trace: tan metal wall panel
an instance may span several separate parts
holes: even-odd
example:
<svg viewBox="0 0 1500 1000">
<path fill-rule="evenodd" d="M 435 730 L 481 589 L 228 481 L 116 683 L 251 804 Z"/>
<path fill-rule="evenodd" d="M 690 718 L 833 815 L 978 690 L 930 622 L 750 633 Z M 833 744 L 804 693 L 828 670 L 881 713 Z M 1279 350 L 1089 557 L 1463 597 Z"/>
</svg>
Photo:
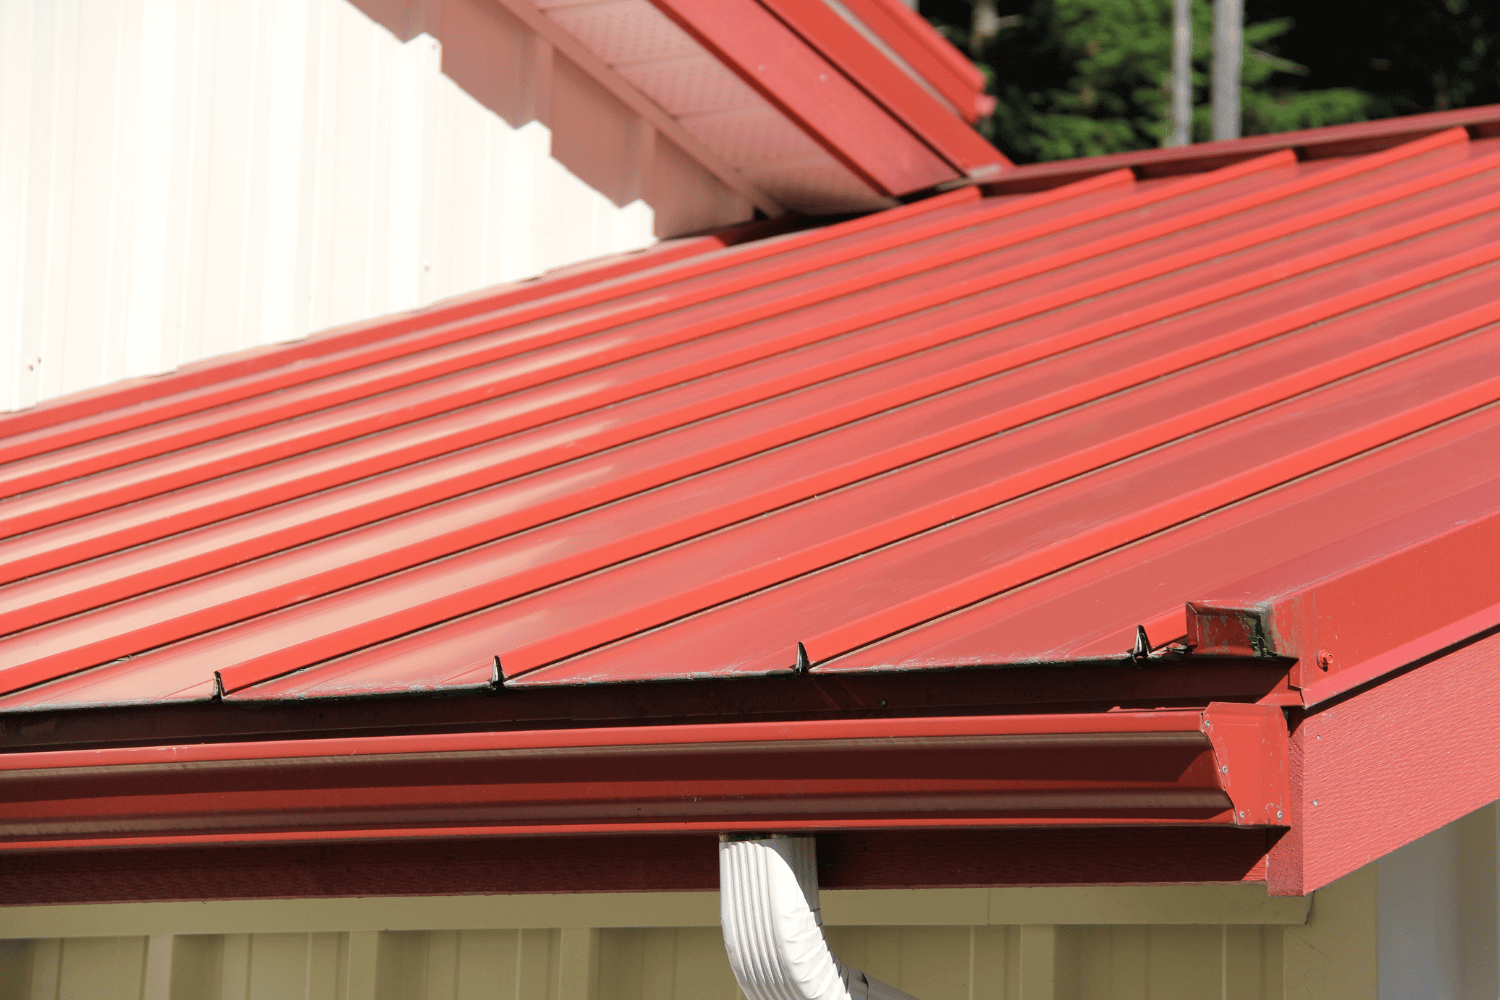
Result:
<svg viewBox="0 0 1500 1000">
<path fill-rule="evenodd" d="M 651 929 L 609 929 L 601 932 L 597 1000 L 743 1000 L 724 952 L 722 937 L 717 928 L 655 928 Z"/>
<path fill-rule="evenodd" d="M 0 953 L 0 999 L 89 1000 L 102 997 L 154 1000 L 434 1000 L 739 1000 L 717 928 L 680 928 L 278 933 L 45 939 L 8 943 Z M 1216 925 L 834 927 L 829 932 L 832 944 L 846 961 L 924 1000 L 1303 1000 L 1332 996 L 1375 999 L 1373 974 L 1363 968 L 1373 956 L 1373 927 L 1364 927 L 1355 911 L 1362 888 L 1345 885 L 1321 927 Z"/>
<path fill-rule="evenodd" d="M 739 997 L 717 927 L 716 897 L 711 892 L 390 900 L 303 900 L 0 909 L 0 937 L 44 930 L 67 936 L 0 941 L 0 997 L 61 997 L 58 987 L 69 976 L 102 975 L 125 995 L 170 1000 L 299 996 L 348 1000 L 447 1000 L 494 996 L 556 1000 L 735 1000 Z M 1062 998 L 1316 997 L 1315 989 L 1281 989 L 1282 980 L 1314 985 L 1344 971 L 1317 966 L 1322 948 L 1363 953 L 1374 924 L 1360 915 L 1361 886 L 1346 880 L 1319 892 L 1326 921 L 1305 927 L 1306 901 L 1265 902 L 1254 887 L 1066 890 L 956 890 L 829 892 L 825 909 L 832 944 L 845 960 L 926 1000 L 1050 1000 Z M 1058 923 L 1015 925 L 1023 903 Z M 1140 919 L 1154 913 L 1171 924 L 1087 924 L 1084 920 Z M 1292 975 L 1283 977 L 1283 934 L 1294 934 L 1291 964 Z M 128 926 L 148 932 L 150 937 L 108 936 Z M 1222 923 L 1249 914 L 1272 924 Z M 1182 922 L 1185 914 L 1216 919 L 1213 923 Z M 145 982 L 144 993 L 131 994 L 129 984 Z M 596 925 L 547 927 L 547 922 Z"/>
<path fill-rule="evenodd" d="M 969 1000 L 972 983 L 977 985 L 973 967 L 976 954 L 973 927 L 832 927 L 828 933 L 831 948 L 842 960 L 874 977 L 927 1000 Z M 990 937 L 979 944 L 980 958 L 992 957 L 981 954 L 988 948 L 995 950 L 997 958 L 1004 948 L 1003 938 Z"/>
<path fill-rule="evenodd" d="M 291 997 L 338 1000 L 464 1000 L 491 996 L 519 1000 L 736 1000 L 739 996 L 723 950 L 713 892 L 345 900 L 286 900 L 0 908 L 0 1000 L 139 998 L 143 1000 L 244 1000 Z M 1471 883 L 1453 905 L 1464 907 L 1454 924 L 1472 924 L 1497 912 L 1496 881 L 1484 868 L 1500 851 L 1494 805 L 1467 818 L 1445 836 L 1458 839 L 1462 850 L 1443 853 L 1441 838 L 1353 873 L 1304 900 L 1265 901 L 1263 888 L 1215 886 L 1072 889 L 828 892 L 825 910 L 831 943 L 845 960 L 925 1000 L 1378 1000 L 1407 995 L 1418 969 L 1382 985 L 1379 972 L 1396 908 L 1414 904 L 1402 927 L 1434 911 L 1419 880 L 1383 876 L 1385 867 L 1428 865 L 1439 883 L 1456 877 Z M 1456 945 L 1467 978 L 1496 958 L 1489 937 Z M 1024 907 L 1055 922 L 1023 924 Z M 1480 996 L 1466 980 L 1453 996 Z M 1438 869 L 1444 860 L 1458 867 L 1446 875 Z M 1383 879 L 1397 898 L 1382 897 Z"/>
<path fill-rule="evenodd" d="M 403 897 L 167 902 L 0 907 L 0 940 L 15 938 L 108 936 L 134 932 L 155 935 L 244 933 L 271 927 L 284 931 L 519 929 L 566 927 L 719 927 L 719 901 L 717 892 L 533 894 L 507 896 Z M 830 890 L 821 894 L 823 918 L 831 926 L 975 926 L 1032 923 L 1068 925 L 1197 924 L 1302 925 L 1308 920 L 1310 898 L 1269 897 L 1262 885 L 1223 885 L 1219 886 L 1055 887 L 1016 889 Z"/>
<path fill-rule="evenodd" d="M 419 35 L 403 42 L 347 0 L 139 0 L 132 2 L 0 0 L 0 291 L 0 410 L 219 354 L 410 308 L 600 255 L 642 247 L 658 237 L 748 219 L 750 204 L 689 160 L 613 97 L 577 79 L 580 73 L 492 0 L 446 0 L 425 5 L 452 14 L 452 36 Z M 554 75 L 562 81 L 565 136 L 544 125 Z M 602 157 L 596 133 L 619 138 Z"/>
</svg>

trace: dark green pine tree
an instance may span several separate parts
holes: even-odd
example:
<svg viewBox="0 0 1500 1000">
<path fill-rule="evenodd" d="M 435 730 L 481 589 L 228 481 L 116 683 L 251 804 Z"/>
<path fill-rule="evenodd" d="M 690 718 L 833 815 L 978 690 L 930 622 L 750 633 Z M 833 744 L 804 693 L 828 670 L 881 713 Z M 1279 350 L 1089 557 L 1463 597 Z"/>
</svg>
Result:
<svg viewBox="0 0 1500 1000">
<path fill-rule="evenodd" d="M 1158 146 L 1168 131 L 1172 0 L 922 0 L 921 11 L 985 70 L 998 101 L 995 112 L 980 126 L 1017 163 L 1090 155 Z M 1466 0 L 1375 0 L 1355 17 L 1345 5 L 1267 0 L 1248 0 L 1242 84 L 1242 132 L 1247 135 L 1299 129 L 1500 99 L 1500 49 L 1493 34 L 1498 18 Z M 1208 75 L 1212 33 L 1212 0 L 1194 0 L 1195 140 L 1209 139 Z"/>
<path fill-rule="evenodd" d="M 1277 40 L 1277 55 L 1308 65 L 1308 74 L 1295 82 L 1302 89 L 1336 86 L 1352 87 L 1365 94 L 1367 117 L 1376 118 L 1500 102 L 1500 5 L 1479 0 L 1367 0 L 1356 7 L 1334 3 L 1309 3 L 1304 0 L 1246 0 L 1247 18 L 1295 18 L 1295 29 Z"/>
</svg>

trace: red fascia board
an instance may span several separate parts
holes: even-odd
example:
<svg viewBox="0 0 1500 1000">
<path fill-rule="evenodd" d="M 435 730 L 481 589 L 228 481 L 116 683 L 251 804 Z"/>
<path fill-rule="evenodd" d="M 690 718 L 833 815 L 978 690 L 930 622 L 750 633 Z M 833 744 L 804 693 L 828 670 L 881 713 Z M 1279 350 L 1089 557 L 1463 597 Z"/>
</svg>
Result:
<svg viewBox="0 0 1500 1000">
<path fill-rule="evenodd" d="M 1290 683 L 1302 689 L 1304 704 L 1318 704 L 1500 623 L 1500 512 L 1500 479 L 1494 479 L 1300 556 L 1187 604 L 1187 640 L 1196 655 L 1259 655 L 1296 659 Z"/>
<path fill-rule="evenodd" d="M 964 175 L 987 177 L 1010 165 L 1008 159 L 896 65 L 826 4 L 801 0 L 759 0 L 762 4 L 928 145 L 935 152 Z M 971 93 L 965 113 L 971 117 L 975 98 Z"/>
<path fill-rule="evenodd" d="M 379 841 L 351 843 L 152 848 L 147 850 L 89 849 L 11 854 L 0 887 L 0 906 L 169 900 L 600 892 L 716 891 L 719 884 L 716 835 L 621 835 L 609 838 L 529 837 Z M 1282 831 L 1221 826 L 1184 827 L 823 832 L 818 835 L 821 887 L 828 889 L 1265 883 L 1265 854 Z"/>
<path fill-rule="evenodd" d="M 1285 727 L 1279 710 L 1266 706 L 1213 704 L 1202 710 L 1055 716 L 849 720 L 385 737 L 25 753 L 0 756 L 0 850 L 75 849 L 81 847 L 515 835 L 794 829 L 859 829 L 1103 825 L 1276 825 L 1285 800 Z"/>
<path fill-rule="evenodd" d="M 843 0 L 845 7 L 894 50 L 936 89 L 961 109 L 968 120 L 973 121 L 979 117 L 978 101 L 988 83 L 983 72 L 914 10 L 899 0 Z M 965 101 L 974 106 L 972 110 L 964 106 Z"/>
<path fill-rule="evenodd" d="M 1377 152 L 1453 128 L 1465 128 L 1474 139 L 1500 135 L 1500 104 L 1298 131 L 1262 135 L 1233 140 L 1017 166 L 983 188 L 989 194 L 1013 194 L 1044 190 L 1118 169 L 1131 169 L 1139 179 L 1204 172 L 1279 150 L 1292 150 L 1300 160 L 1333 158 Z"/>
<path fill-rule="evenodd" d="M 1292 829 L 1273 849 L 1267 862 L 1272 895 L 1304 895 L 1500 798 L 1500 740 L 1495 739 L 1495 721 L 1500 712 L 1500 635 L 1493 634 L 1346 698 L 1324 704 L 1296 725 L 1290 741 Z"/>
<path fill-rule="evenodd" d="M 961 176 L 829 62 L 755 0 L 652 0 L 653 4 L 878 193 L 898 196 L 928 189 Z"/>
</svg>

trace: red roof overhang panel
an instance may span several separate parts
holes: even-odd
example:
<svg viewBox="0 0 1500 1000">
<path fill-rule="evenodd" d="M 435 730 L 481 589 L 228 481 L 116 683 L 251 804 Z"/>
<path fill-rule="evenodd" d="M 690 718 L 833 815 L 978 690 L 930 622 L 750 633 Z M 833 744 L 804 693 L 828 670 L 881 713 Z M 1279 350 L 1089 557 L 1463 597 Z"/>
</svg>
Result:
<svg viewBox="0 0 1500 1000">
<path fill-rule="evenodd" d="M 144 742 L 171 726 L 173 746 L 0 754 L 2 848 L 14 859 L 136 845 L 177 852 L 332 839 L 365 842 L 600 834 L 662 837 L 737 829 L 1008 831 L 1024 826 L 1146 828 L 1170 844 L 1175 824 L 1261 850 L 1290 822 L 1271 875 L 1279 891 L 1306 891 L 1490 799 L 1492 641 L 1475 637 L 1499 624 L 1500 495 L 1493 460 L 1500 437 L 1500 143 L 1472 122 L 1392 149 L 1309 165 L 1285 149 L 1202 174 L 1135 183 L 1173 161 L 1146 161 L 1035 195 L 979 198 L 970 190 L 837 226 L 687 257 L 544 295 L 503 295 L 215 365 L 159 380 L 160 400 L 131 388 L 3 421 L 0 518 L 0 653 L 7 731 L 65 746 Z M 483 724 L 487 733 L 176 745 L 235 732 L 386 732 L 416 705 L 426 733 Z M 1440 117 L 1308 140 L 1343 152 L 1453 122 Z M 680 722 L 671 726 L 493 732 L 497 726 L 555 725 L 565 716 Z M 1141 624 L 1162 649 L 1128 666 L 1126 651 Z M 700 726 L 695 720 L 735 718 L 743 711 L 804 721 Z M 851 674 L 981 663 L 1015 670 Z M 687 679 L 695 682 L 626 689 L 620 681 Z M 1023 705 L 1080 714 L 1016 717 Z M 892 711 L 904 718 L 808 720 Z M 1228 879 L 1258 876 L 1241 856 Z"/>
<path fill-rule="evenodd" d="M 1206 710 L 1063 716 L 858 720 L 388 737 L 9 754 L 0 756 L 0 851 L 125 846 L 409 837 L 755 829 L 1133 824 L 1275 826 L 1286 799 L 1286 730 L 1280 711 L 1265 706 L 1211 705 Z"/>
<path fill-rule="evenodd" d="M 821 671 L 889 670 L 992 662 L 1013 663 L 1126 658 L 1138 624 L 1144 624 L 1154 645 L 1186 638 L 1185 601 L 1220 590 L 1240 577 L 1274 568 L 1292 552 L 1310 552 L 1464 492 L 1484 488 L 1497 477 L 1490 456 L 1500 453 L 1500 409 L 1492 406 L 1243 503 L 841 657 L 817 668 Z M 1300 703 L 1301 697 L 1288 688 L 1282 693 L 1289 703 Z"/>
<path fill-rule="evenodd" d="M 1305 704 L 1317 704 L 1500 623 L 1500 481 L 1498 477 L 1300 555 L 1273 568 L 1205 593 L 1187 604 L 1187 641 L 1198 654 L 1280 656 L 1298 660 L 1291 682 L 1303 690 Z"/>
</svg>

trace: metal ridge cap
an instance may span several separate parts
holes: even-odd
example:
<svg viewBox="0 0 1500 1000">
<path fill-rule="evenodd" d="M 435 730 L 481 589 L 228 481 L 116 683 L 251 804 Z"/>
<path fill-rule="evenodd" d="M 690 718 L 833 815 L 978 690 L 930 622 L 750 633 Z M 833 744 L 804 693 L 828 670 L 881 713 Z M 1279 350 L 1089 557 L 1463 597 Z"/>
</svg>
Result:
<svg viewBox="0 0 1500 1000">
<path fill-rule="evenodd" d="M 1000 176 L 982 185 L 988 193 L 1013 193 L 1054 186 L 1110 170 L 1130 167 L 1143 177 L 1163 176 L 1204 171 L 1253 156 L 1284 149 L 1294 151 L 1302 161 L 1356 153 L 1370 153 L 1452 128 L 1466 128 L 1474 139 L 1500 134 L 1500 104 L 1293 131 L 1252 136 L 1239 139 L 1025 164 L 1013 167 Z"/>
</svg>

